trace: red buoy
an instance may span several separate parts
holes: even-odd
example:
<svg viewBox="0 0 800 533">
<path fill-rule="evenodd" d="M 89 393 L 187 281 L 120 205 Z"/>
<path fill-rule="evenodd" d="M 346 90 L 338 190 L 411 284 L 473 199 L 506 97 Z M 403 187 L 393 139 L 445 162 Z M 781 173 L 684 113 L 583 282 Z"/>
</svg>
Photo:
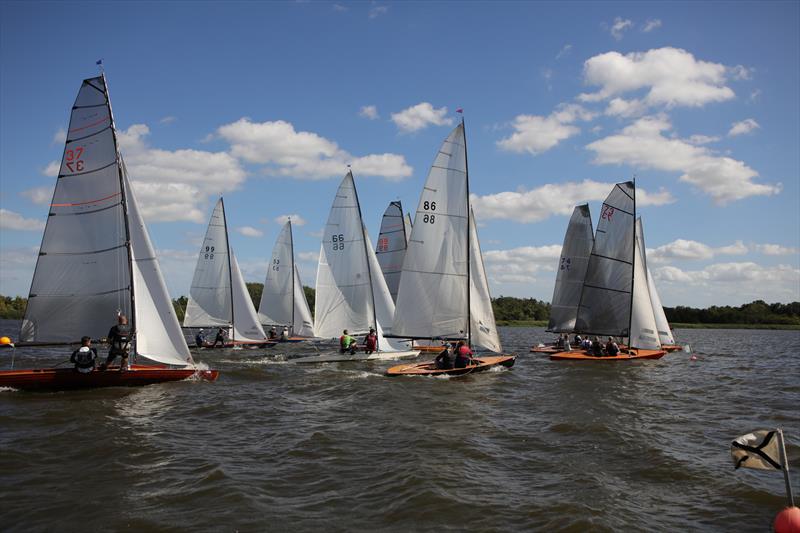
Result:
<svg viewBox="0 0 800 533">
<path fill-rule="evenodd" d="M 800 533 L 800 508 L 795 506 L 784 508 L 776 517 L 773 524 L 775 533 Z"/>
</svg>

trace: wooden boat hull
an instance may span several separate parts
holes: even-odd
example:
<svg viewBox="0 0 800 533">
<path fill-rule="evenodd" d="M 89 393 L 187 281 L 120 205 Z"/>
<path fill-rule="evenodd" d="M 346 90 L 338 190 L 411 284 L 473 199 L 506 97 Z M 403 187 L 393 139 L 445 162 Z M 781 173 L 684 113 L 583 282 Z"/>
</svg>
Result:
<svg viewBox="0 0 800 533">
<path fill-rule="evenodd" d="M 682 345 L 672 344 L 662 344 L 662 349 L 668 353 L 684 350 Z"/>
<path fill-rule="evenodd" d="M 233 341 L 235 342 L 227 341 L 223 346 L 219 345 L 215 346 L 210 342 L 200 346 L 194 345 L 194 347 L 206 350 L 217 349 L 217 350 L 224 349 L 229 349 L 241 346 L 241 347 L 254 348 L 266 348 L 275 346 L 279 342 L 275 341 L 265 340 L 263 341 Z"/>
<path fill-rule="evenodd" d="M 378 352 L 371 354 L 358 354 L 350 355 L 349 353 L 341 354 L 313 356 L 293 359 L 289 359 L 291 363 L 300 364 L 313 364 L 343 362 L 355 362 L 404 359 L 418 357 L 420 352 L 416 350 L 411 351 L 391 352 Z"/>
<path fill-rule="evenodd" d="M 161 365 L 132 365 L 128 371 L 119 371 L 119 367 L 111 367 L 104 371 L 96 370 L 83 375 L 72 368 L 53 368 L 10 370 L 0 371 L 0 387 L 10 387 L 15 389 L 31 391 L 46 391 L 125 386 L 140 386 L 173 381 L 180 381 L 195 376 L 206 381 L 215 381 L 220 373 L 216 370 L 176 369 Z"/>
<path fill-rule="evenodd" d="M 413 347 L 414 350 L 419 350 L 420 352 L 433 353 L 440 353 L 444 347 L 443 345 L 423 345 L 415 344 Z"/>
<path fill-rule="evenodd" d="M 550 360 L 586 361 L 627 361 L 639 359 L 659 359 L 667 353 L 665 351 L 649 350 L 634 350 L 633 353 L 621 353 L 616 356 L 600 356 L 590 355 L 586 350 L 574 350 L 567 352 L 559 352 L 550 356 Z"/>
<path fill-rule="evenodd" d="M 530 349 L 530 353 L 540 353 L 551 354 L 558 353 L 561 349 L 551 346 L 535 346 Z"/>
<path fill-rule="evenodd" d="M 463 368 L 441 369 L 436 369 L 434 361 L 399 365 L 389 368 L 386 373 L 387 376 L 426 376 L 449 375 L 462 375 L 471 373 L 484 371 L 496 366 L 512 367 L 515 362 L 516 356 L 489 356 L 474 358 L 481 362 L 477 365 L 470 365 Z"/>
</svg>

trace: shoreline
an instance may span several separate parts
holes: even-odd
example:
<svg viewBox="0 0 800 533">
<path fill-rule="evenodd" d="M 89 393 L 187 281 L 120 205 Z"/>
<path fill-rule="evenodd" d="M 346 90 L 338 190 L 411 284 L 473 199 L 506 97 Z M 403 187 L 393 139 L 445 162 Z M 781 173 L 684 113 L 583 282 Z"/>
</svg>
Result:
<svg viewBox="0 0 800 533">
<path fill-rule="evenodd" d="M 671 323 L 672 329 L 740 329 L 763 330 L 791 330 L 800 331 L 800 325 L 794 324 L 730 324 L 726 323 L 722 324 L 702 323 Z M 547 327 L 548 321 L 520 321 L 498 320 L 496 323 L 498 327 Z"/>
</svg>

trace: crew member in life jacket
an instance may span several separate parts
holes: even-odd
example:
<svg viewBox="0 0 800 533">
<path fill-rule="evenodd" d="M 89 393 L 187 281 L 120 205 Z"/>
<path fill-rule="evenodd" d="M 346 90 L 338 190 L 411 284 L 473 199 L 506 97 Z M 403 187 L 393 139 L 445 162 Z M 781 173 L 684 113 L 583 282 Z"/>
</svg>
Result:
<svg viewBox="0 0 800 533">
<path fill-rule="evenodd" d="M 348 329 L 345 329 L 339 339 L 340 343 L 340 353 L 344 354 L 349 351 L 352 356 L 356 353 L 357 341 L 352 337 L 348 333 Z"/>
<path fill-rule="evenodd" d="M 105 363 L 101 364 L 100 369 L 104 370 L 115 360 L 117 356 L 121 356 L 120 371 L 128 370 L 128 353 L 129 345 L 133 338 L 133 332 L 125 315 L 118 315 L 118 324 L 112 327 L 107 336 L 107 341 L 110 346 L 109 352 Z"/>
<path fill-rule="evenodd" d="M 97 352 L 96 348 L 91 347 L 91 339 L 88 335 L 81 338 L 81 347 L 73 352 L 70 358 L 70 362 L 72 362 L 76 371 L 84 374 L 92 372 L 96 366 Z"/>
<path fill-rule="evenodd" d="M 463 340 L 459 340 L 455 352 L 455 368 L 464 368 L 470 365 L 472 361 L 473 352 L 466 344 Z"/>
<path fill-rule="evenodd" d="M 365 337 L 365 350 L 366 354 L 371 354 L 378 350 L 378 340 L 377 335 L 374 328 L 370 328 L 369 333 Z"/>
</svg>

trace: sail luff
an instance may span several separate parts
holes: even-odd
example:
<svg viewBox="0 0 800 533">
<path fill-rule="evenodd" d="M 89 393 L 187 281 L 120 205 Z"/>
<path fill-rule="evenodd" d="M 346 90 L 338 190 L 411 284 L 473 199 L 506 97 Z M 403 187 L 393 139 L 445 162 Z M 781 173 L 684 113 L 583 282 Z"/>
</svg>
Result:
<svg viewBox="0 0 800 533">
<path fill-rule="evenodd" d="M 293 235 L 290 217 L 287 221 L 288 227 L 288 232 L 290 244 L 290 253 L 292 285 L 291 321 L 292 335 L 295 331 L 295 329 L 296 290 L 295 283 L 296 283 L 295 268 L 294 245 L 293 244 Z"/>
<path fill-rule="evenodd" d="M 466 240 L 467 244 L 466 257 L 467 262 L 466 273 L 467 273 L 466 286 L 467 302 L 466 306 L 467 314 L 467 345 L 472 346 L 472 330 L 471 326 L 472 322 L 471 311 L 471 258 L 470 249 L 472 244 L 470 239 L 471 225 L 469 222 L 466 226 L 467 230 Z M 467 206 L 468 216 L 471 214 L 471 209 L 469 206 L 469 197 L 470 191 L 469 186 L 468 153 L 464 118 L 462 114 L 461 126 L 462 125 L 464 145 L 465 187 L 465 194 Z"/>
<path fill-rule="evenodd" d="M 233 274 L 232 261 L 231 259 L 232 253 L 230 245 L 226 216 L 224 204 L 224 200 L 221 196 L 220 199 L 221 208 L 224 230 L 224 235 L 227 252 L 228 270 L 230 294 L 230 298 L 231 302 L 230 311 L 231 335 L 231 340 L 235 342 L 235 334 L 236 330 L 235 323 L 235 316 L 234 293 Z"/>
<path fill-rule="evenodd" d="M 634 291 L 635 287 L 636 257 L 637 240 L 636 233 L 636 222 L 637 218 L 636 211 L 636 193 L 635 176 L 633 182 L 633 219 L 634 223 L 632 229 L 631 235 L 633 252 L 631 266 L 631 284 L 632 288 L 630 296 L 630 301 L 629 324 L 628 328 L 629 336 L 629 346 L 631 346 L 632 335 L 631 326 L 633 318 Z"/>
</svg>

